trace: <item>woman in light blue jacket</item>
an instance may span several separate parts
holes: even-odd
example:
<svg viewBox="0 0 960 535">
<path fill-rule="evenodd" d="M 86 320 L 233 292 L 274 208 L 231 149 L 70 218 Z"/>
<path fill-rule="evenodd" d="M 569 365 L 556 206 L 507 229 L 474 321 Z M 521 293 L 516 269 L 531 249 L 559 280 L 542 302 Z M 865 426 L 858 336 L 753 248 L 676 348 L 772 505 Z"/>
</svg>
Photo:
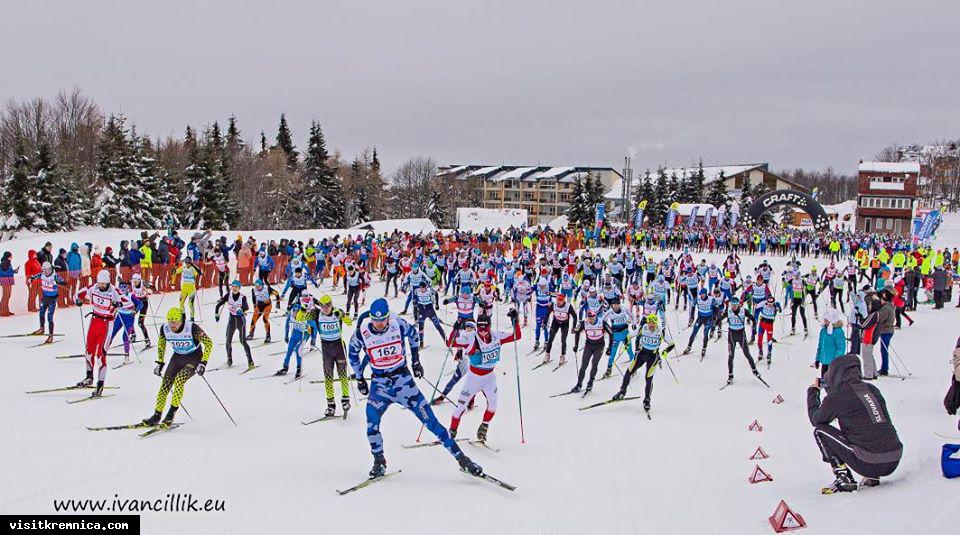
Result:
<svg viewBox="0 0 960 535">
<path fill-rule="evenodd" d="M 842 313 L 834 308 L 829 308 L 825 312 L 821 320 L 822 326 L 820 331 L 817 352 L 814 367 L 819 367 L 821 370 L 821 377 L 825 377 L 830 364 L 838 357 L 846 354 L 846 340 L 844 332 L 844 325 Z"/>
</svg>

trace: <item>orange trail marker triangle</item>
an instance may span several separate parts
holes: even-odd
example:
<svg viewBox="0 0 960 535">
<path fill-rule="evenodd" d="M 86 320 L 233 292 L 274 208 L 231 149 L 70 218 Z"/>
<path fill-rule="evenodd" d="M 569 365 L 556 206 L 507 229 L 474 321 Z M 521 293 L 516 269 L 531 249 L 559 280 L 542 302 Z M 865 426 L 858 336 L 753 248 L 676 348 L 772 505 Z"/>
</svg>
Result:
<svg viewBox="0 0 960 535">
<path fill-rule="evenodd" d="M 770 457 L 762 448 L 763 447 L 758 447 L 753 454 L 748 460 L 755 460 L 766 459 Z"/>
<path fill-rule="evenodd" d="M 763 482 L 773 481 L 773 478 L 758 465 L 755 465 L 754 470 L 749 479 L 749 482 L 752 484 Z"/>
<path fill-rule="evenodd" d="M 769 517 L 769 521 L 775 532 L 779 533 L 805 528 L 806 524 L 803 518 L 798 514 L 791 510 L 785 502 L 781 500 L 773 514 Z"/>
</svg>

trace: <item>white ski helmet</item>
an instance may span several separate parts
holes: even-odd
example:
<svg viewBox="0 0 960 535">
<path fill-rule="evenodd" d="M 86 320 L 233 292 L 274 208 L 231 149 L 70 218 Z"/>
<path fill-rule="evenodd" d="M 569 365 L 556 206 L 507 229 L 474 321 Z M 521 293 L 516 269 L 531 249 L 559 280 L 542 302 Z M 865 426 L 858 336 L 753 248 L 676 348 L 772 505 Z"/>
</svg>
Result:
<svg viewBox="0 0 960 535">
<path fill-rule="evenodd" d="M 110 276 L 109 272 L 105 270 L 100 270 L 97 275 L 97 284 L 110 284 Z"/>
<path fill-rule="evenodd" d="M 42 265 L 42 270 L 47 271 L 47 272 L 52 271 L 52 266 L 50 262 L 44 262 Z"/>
<path fill-rule="evenodd" d="M 139 273 L 135 273 L 131 275 L 131 282 L 134 283 L 140 283 L 142 280 L 141 276 Z"/>
</svg>

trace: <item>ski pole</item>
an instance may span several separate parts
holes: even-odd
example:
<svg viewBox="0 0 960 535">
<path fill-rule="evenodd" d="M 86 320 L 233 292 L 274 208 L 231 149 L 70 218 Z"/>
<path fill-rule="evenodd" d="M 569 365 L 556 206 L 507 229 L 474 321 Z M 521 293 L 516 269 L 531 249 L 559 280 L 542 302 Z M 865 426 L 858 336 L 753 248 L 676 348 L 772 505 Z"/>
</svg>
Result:
<svg viewBox="0 0 960 535">
<path fill-rule="evenodd" d="M 84 348 L 86 348 L 87 344 L 86 340 L 87 338 L 86 334 L 86 330 L 83 311 L 82 308 L 82 304 L 78 309 L 78 310 L 80 314 L 82 331 L 81 330 L 84 341 Z"/>
<path fill-rule="evenodd" d="M 525 438 L 523 421 L 522 400 L 521 386 L 519 368 L 519 359 L 517 346 L 516 342 L 513 342 L 515 358 L 515 370 L 517 382 L 518 405 L 521 436 L 521 444 L 525 444 Z"/>
<path fill-rule="evenodd" d="M 192 421 L 196 421 L 195 420 L 186 408 L 184 404 L 181 401 L 180 409 L 182 409 Z"/>
<path fill-rule="evenodd" d="M 452 351 L 452 347 L 448 346 L 444 356 L 444 359 L 441 366 L 437 381 L 434 385 L 434 390 L 431 396 L 430 404 L 432 405 L 436 395 L 438 388 L 439 383 L 443 376 L 443 372 L 446 364 Z M 420 440 L 425 424 L 422 423 L 416 442 L 420 443 Z"/>
<path fill-rule="evenodd" d="M 233 424 L 237 427 L 237 424 L 229 412 L 204 375 L 201 376 L 201 377 L 225 412 Z"/>
</svg>

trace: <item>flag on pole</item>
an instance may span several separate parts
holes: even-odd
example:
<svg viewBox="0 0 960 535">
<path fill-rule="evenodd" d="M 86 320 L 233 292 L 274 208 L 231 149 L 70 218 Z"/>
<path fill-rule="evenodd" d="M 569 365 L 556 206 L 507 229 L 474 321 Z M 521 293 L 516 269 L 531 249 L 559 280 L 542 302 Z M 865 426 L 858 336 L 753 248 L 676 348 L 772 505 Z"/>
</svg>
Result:
<svg viewBox="0 0 960 535">
<path fill-rule="evenodd" d="M 679 206 L 679 202 L 673 202 L 670 206 L 667 212 L 665 224 L 668 230 L 672 230 L 675 225 Z"/>
<path fill-rule="evenodd" d="M 712 226 L 714 210 L 714 206 L 708 206 L 705 211 L 704 218 L 704 225 L 708 228 Z"/>
<path fill-rule="evenodd" d="M 738 204 L 734 204 L 730 211 L 730 226 L 735 227 L 737 223 L 740 209 Z"/>
<path fill-rule="evenodd" d="M 647 204 L 647 200 L 643 200 L 638 203 L 635 213 L 633 224 L 633 228 L 638 228 L 642 226 L 643 219 L 645 208 Z"/>
<path fill-rule="evenodd" d="M 690 213 L 688 223 L 687 221 L 687 226 L 692 228 L 695 224 L 699 209 L 699 206 L 693 206 Z"/>
</svg>

